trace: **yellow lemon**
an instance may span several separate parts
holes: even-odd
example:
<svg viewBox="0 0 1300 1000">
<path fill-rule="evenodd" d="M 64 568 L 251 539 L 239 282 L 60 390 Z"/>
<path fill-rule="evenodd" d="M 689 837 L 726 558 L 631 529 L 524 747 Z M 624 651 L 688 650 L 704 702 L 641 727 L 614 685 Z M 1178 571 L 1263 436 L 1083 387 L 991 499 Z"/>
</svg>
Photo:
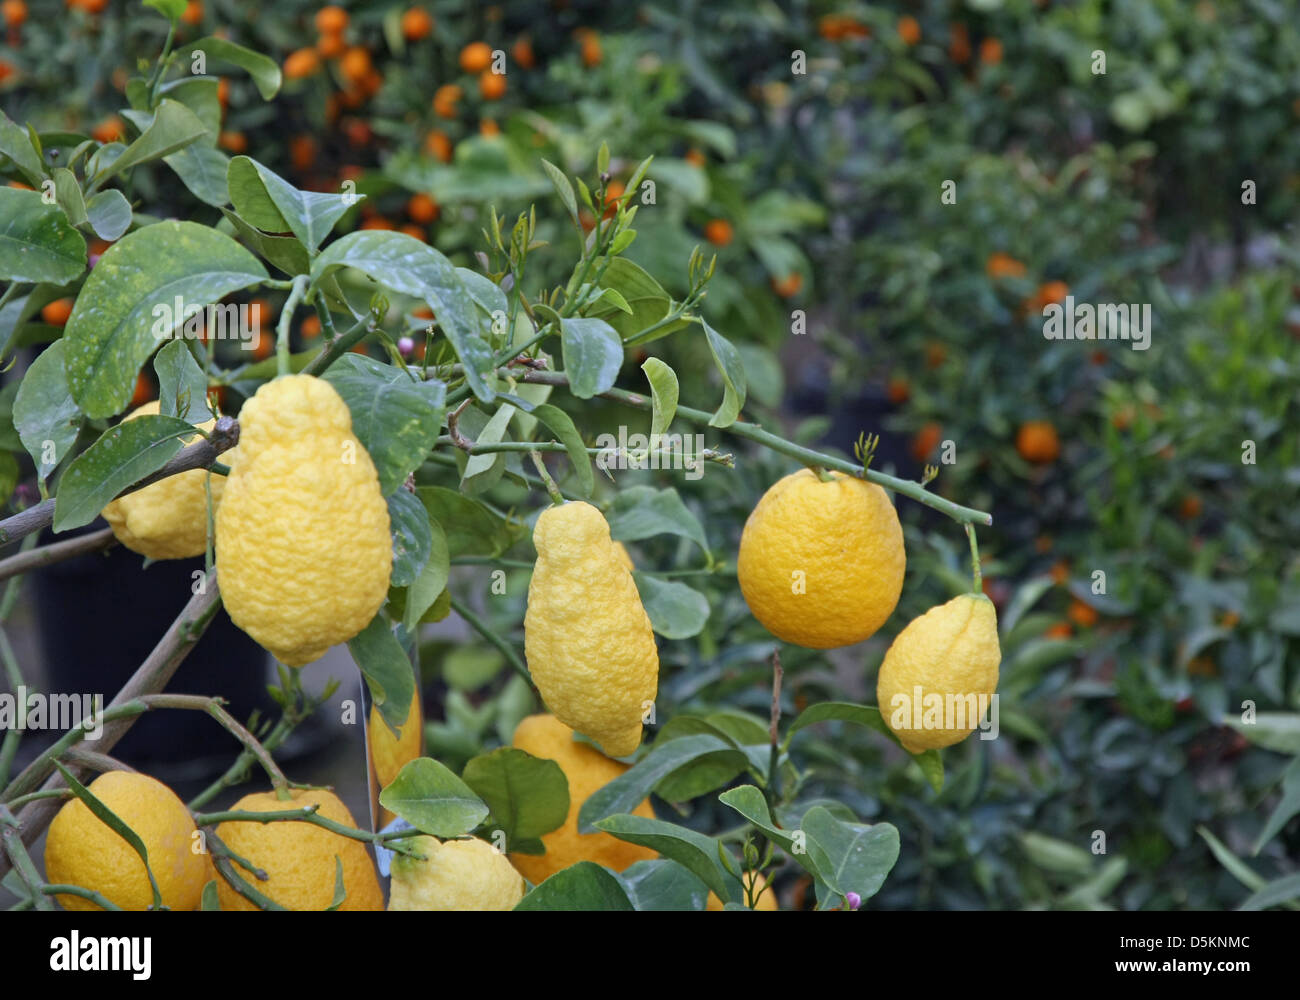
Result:
<svg viewBox="0 0 1300 1000">
<path fill-rule="evenodd" d="M 419 691 L 413 695 L 407 716 L 400 729 L 400 737 L 395 737 L 376 706 L 372 705 L 367 732 L 377 785 L 381 790 L 393 781 L 403 766 L 421 755 L 423 722 Z M 380 807 L 380 826 L 385 826 L 395 818 L 391 812 Z"/>
<path fill-rule="evenodd" d="M 349 408 L 329 383 L 309 375 L 290 375 L 266 383 L 240 412 L 240 444 L 217 516 L 218 578 L 225 607 L 234 622 L 287 666 L 300 666 L 318 659 L 330 646 L 350 640 L 368 625 L 387 597 L 392 555 L 388 512 L 371 459 L 352 432 Z"/>
<path fill-rule="evenodd" d="M 765 493 L 745 523 L 736 567 L 742 592 L 754 616 L 778 638 L 797 645 L 818 649 L 844 646 L 869 638 L 892 614 L 901 591 L 906 561 L 902 531 L 894 506 L 883 489 L 863 480 L 835 473 L 827 483 L 807 468 L 781 479 Z"/>
<path fill-rule="evenodd" d="M 208 535 L 206 480 L 209 474 L 206 470 L 195 469 L 172 476 L 108 503 L 102 512 L 118 541 L 131 550 L 155 560 L 186 558 L 204 554 Z M 214 510 L 219 506 L 226 480 L 225 476 L 212 474 L 211 491 Z M 151 401 L 130 412 L 124 422 L 146 415 L 158 415 L 159 402 Z M 239 449 L 231 449 L 222 460 L 229 465 Z M 204 431 L 211 431 L 215 424 L 215 419 L 199 425 Z M 198 434 L 183 439 L 187 445 L 198 439 Z"/>
<path fill-rule="evenodd" d="M 475 838 L 441 842 L 429 835 L 405 841 L 425 856 L 423 860 L 395 854 L 392 864 L 392 882 L 388 909 L 395 911 L 493 911 L 512 910 L 525 894 L 526 886 L 523 878 L 506 857 L 485 841 Z"/>
<path fill-rule="evenodd" d="M 227 821 L 217 826 L 217 837 L 232 851 L 266 873 L 268 880 L 262 881 L 236 864 L 235 870 L 251 886 L 280 905 L 292 910 L 327 910 L 335 895 L 336 855 L 342 861 L 345 898 L 339 910 L 383 910 L 383 897 L 374 866 L 363 842 L 305 822 L 286 820 L 265 822 Z M 320 816 L 353 828 L 357 826 L 349 810 L 333 793 L 322 789 L 293 789 L 289 800 L 279 800 L 273 790 L 244 796 L 231 808 L 235 811 L 280 812 L 318 803 Z M 257 910 L 256 906 L 233 889 L 222 877 L 217 883 L 222 910 Z"/>
<path fill-rule="evenodd" d="M 164 906 L 174 910 L 192 910 L 200 907 L 202 889 L 212 874 L 208 856 L 197 849 L 196 825 L 182 801 L 164 784 L 146 775 L 112 770 L 99 776 L 88 786 L 90 791 L 142 839 Z M 99 892 L 109 901 L 127 910 L 146 910 L 152 905 L 152 891 L 144 865 L 136 851 L 117 833 L 95 816 L 80 800 L 71 800 L 62 807 L 49 827 L 45 848 L 46 877 L 50 883 L 74 885 Z M 95 904 L 78 896 L 64 895 L 57 897 L 65 909 L 80 911 L 101 909 Z"/>
<path fill-rule="evenodd" d="M 767 887 L 767 882 L 763 875 L 756 871 L 749 871 L 742 876 L 742 883 L 746 888 L 745 901 L 748 903 L 750 889 L 759 894 L 753 909 L 757 911 L 777 911 L 779 908 L 774 891 Z M 706 911 L 724 911 L 724 905 L 719 897 L 714 893 L 710 891 L 706 905 Z"/>
<path fill-rule="evenodd" d="M 964 594 L 931 609 L 909 623 L 895 639 L 886 654 L 878 675 L 877 702 L 882 716 L 906 749 L 915 754 L 928 749 L 947 747 L 964 739 L 978 724 L 997 686 L 1001 658 L 995 608 L 983 594 Z"/>
<path fill-rule="evenodd" d="M 537 519 L 533 536 L 538 555 L 530 585 L 525 622 L 525 650 L 530 673 L 547 706 L 559 720 L 599 743 L 605 752 L 617 758 L 631 753 L 641 744 L 642 720 L 657 693 L 658 655 L 651 625 L 632 577 L 617 554 L 605 519 L 594 506 L 577 500 L 548 508 Z"/>
<path fill-rule="evenodd" d="M 512 745 L 538 758 L 554 760 L 561 767 L 568 781 L 570 801 L 568 814 L 564 825 L 541 837 L 547 852 L 543 855 L 512 854 L 510 858 L 516 868 L 534 884 L 539 884 L 557 872 L 580 861 L 590 861 L 621 872 L 637 861 L 654 859 L 659 855 L 653 850 L 621 840 L 603 832 L 584 834 L 578 833 L 578 812 L 590 795 L 626 771 L 628 766 L 610 759 L 588 745 L 573 741 L 573 730 L 551 715 L 541 714 L 527 717 L 517 725 Z M 655 818 L 650 802 L 646 798 L 631 811 L 633 815 Z"/>
</svg>

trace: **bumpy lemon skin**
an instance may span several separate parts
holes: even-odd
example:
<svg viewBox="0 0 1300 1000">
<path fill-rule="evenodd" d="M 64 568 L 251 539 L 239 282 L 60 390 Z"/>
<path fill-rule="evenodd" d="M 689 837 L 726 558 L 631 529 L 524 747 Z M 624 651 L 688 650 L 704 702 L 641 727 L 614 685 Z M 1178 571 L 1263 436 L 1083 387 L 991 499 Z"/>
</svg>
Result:
<svg viewBox="0 0 1300 1000">
<path fill-rule="evenodd" d="M 823 482 L 806 468 L 781 479 L 764 494 L 746 522 L 738 551 L 737 572 L 743 595 L 756 618 L 779 639 L 808 648 L 821 649 L 848 645 L 870 638 L 892 614 L 901 592 L 906 562 L 902 530 L 893 504 L 883 489 L 863 480 L 833 472 L 831 482 Z"/>
<path fill-rule="evenodd" d="M 388 910 L 393 911 L 512 911 L 525 894 L 526 886 L 523 878 L 506 857 L 485 841 L 475 838 L 441 842 L 430 836 L 421 836 L 407 842 L 424 856 L 423 860 L 401 855 L 394 856 Z"/>
<path fill-rule="evenodd" d="M 200 906 L 202 889 L 212 874 L 209 856 L 197 850 L 196 826 L 184 804 L 165 784 L 143 774 L 110 770 L 90 783 L 89 790 L 143 840 L 151 868 L 159 887 L 163 905 L 172 910 L 194 910 Z M 153 896 L 144 864 L 134 849 L 78 799 L 65 803 L 48 828 L 44 855 L 47 881 L 54 884 L 75 885 L 98 892 L 111 902 L 127 910 L 147 910 L 152 904 Z M 63 895 L 56 898 L 65 909 L 73 911 L 100 910 L 98 904 L 77 896 Z"/>
<path fill-rule="evenodd" d="M 757 911 L 778 911 L 779 907 L 774 891 L 767 887 L 767 881 L 761 873 L 752 870 L 743 876 L 743 882 L 747 890 L 753 888 L 755 892 L 760 893 L 753 909 Z M 710 892 L 706 904 L 706 911 L 723 911 L 726 907 L 716 893 Z M 745 901 L 748 902 L 748 890 L 745 895 Z"/>
<path fill-rule="evenodd" d="M 170 477 L 110 502 L 101 512 L 118 541 L 131 550 L 154 560 L 189 558 L 203 554 L 206 549 L 208 532 L 206 480 L 210 474 L 205 470 L 194 469 Z M 212 506 L 217 509 L 223 494 L 226 476 L 211 474 Z M 146 415 L 158 415 L 159 401 L 149 401 L 125 416 L 124 422 Z M 212 431 L 216 419 L 197 425 L 205 431 Z M 238 452 L 234 449 L 222 460 L 229 464 Z M 197 439 L 195 435 L 183 440 L 187 445 Z"/>
<path fill-rule="evenodd" d="M 269 875 L 265 882 L 237 867 L 240 875 L 262 894 L 290 910 L 326 910 L 334 899 L 336 874 L 335 855 L 342 861 L 345 898 L 339 911 L 372 911 L 384 909 L 383 897 L 376 871 L 364 843 L 308 823 L 293 821 L 229 821 L 219 824 L 216 835 L 232 851 Z M 322 789 L 293 789 L 289 800 L 279 800 L 273 791 L 248 794 L 231 807 L 234 811 L 281 812 L 318 803 L 318 815 L 347 826 L 357 827 L 349 810 L 333 793 Z M 222 910 L 255 910 L 259 908 L 231 887 L 224 878 L 217 877 L 217 889 Z"/>
<path fill-rule="evenodd" d="M 931 609 L 909 623 L 895 639 L 886 654 L 877 678 L 877 702 L 882 716 L 908 751 L 915 754 L 928 750 L 946 747 L 964 740 L 979 723 L 980 696 L 992 697 L 996 690 L 1001 657 L 995 607 L 983 594 L 964 594 Z M 971 696 L 976 696 L 976 712 L 966 711 L 963 727 L 928 727 L 915 717 L 915 688 L 920 686 L 922 708 L 926 695 L 942 695 L 946 706 L 949 695 L 964 699 L 968 710 Z M 895 712 L 906 704 L 911 718 Z M 958 721 L 945 715 L 943 723 Z M 894 724 L 906 721 L 908 726 Z"/>
<path fill-rule="evenodd" d="M 568 814 L 563 825 L 541 837 L 546 850 L 544 855 L 512 854 L 509 860 L 531 882 L 538 885 L 554 874 L 580 861 L 590 861 L 620 872 L 638 861 L 655 859 L 658 855 L 654 850 L 621 840 L 603 832 L 584 834 L 578 833 L 578 813 L 590 795 L 626 771 L 628 766 L 603 755 L 589 745 L 573 741 L 573 730 L 548 713 L 526 717 L 517 725 L 512 745 L 538 758 L 553 760 L 562 768 L 568 782 L 570 801 Z M 632 810 L 633 815 L 655 818 L 649 799 L 645 799 Z"/>
<path fill-rule="evenodd" d="M 537 519 L 533 536 L 538 555 L 530 585 L 525 620 L 525 650 L 530 673 L 547 707 L 562 722 L 599 743 L 606 753 L 617 758 L 633 753 L 641 742 L 643 716 L 657 694 L 658 656 L 651 625 L 630 572 L 617 554 L 605 519 L 594 506 L 578 500 L 546 509 Z"/>
<path fill-rule="evenodd" d="M 241 439 L 217 516 L 218 576 L 225 608 L 234 622 L 285 665 L 297 667 L 318 659 L 330 646 L 350 640 L 368 625 L 387 597 L 392 557 L 388 512 L 371 458 L 352 433 L 349 408 L 329 383 L 308 375 L 290 375 L 265 383 L 240 411 Z"/>
</svg>

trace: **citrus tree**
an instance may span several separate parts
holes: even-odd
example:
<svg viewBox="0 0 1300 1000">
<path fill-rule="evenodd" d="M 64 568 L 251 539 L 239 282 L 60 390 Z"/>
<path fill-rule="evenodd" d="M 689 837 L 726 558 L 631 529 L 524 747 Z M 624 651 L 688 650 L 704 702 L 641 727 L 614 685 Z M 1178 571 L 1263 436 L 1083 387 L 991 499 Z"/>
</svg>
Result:
<svg viewBox="0 0 1300 1000">
<path fill-rule="evenodd" d="M 371 227 L 336 236 L 340 221 L 368 197 L 354 186 L 306 191 L 248 153 L 221 152 L 219 83 L 208 64 L 244 73 L 266 101 L 280 90 L 282 70 L 270 59 L 216 35 L 175 46 L 184 0 L 147 0 L 167 21 L 166 39 L 155 64 L 126 82 L 120 136 L 37 130 L 0 116 L 2 167 L 12 183 L 0 191 L 0 345 L 6 356 L 35 347 L 36 359 L 4 392 L 3 467 L 12 514 L 0 522 L 0 539 L 22 549 L 0 562 L 10 592 L 25 571 L 115 543 L 151 559 L 202 558 L 187 606 L 99 717 L 69 731 L 22 769 L 14 769 L 17 731 L 7 733 L 0 768 L 5 880 L 24 906 L 216 908 L 373 909 L 384 905 L 368 843 L 392 875 L 389 908 L 774 908 L 773 878 L 790 878 L 792 904 L 855 910 L 880 889 L 899 857 L 898 829 L 807 781 L 826 726 L 863 728 L 912 762 L 905 780 L 913 790 L 944 787 L 943 750 L 981 729 L 997 684 L 1001 649 L 994 606 L 983 593 L 975 529 L 992 518 L 929 490 L 938 468 L 911 482 L 871 469 L 876 438 L 863 434 L 852 457 L 826 452 L 745 419 L 749 388 L 743 352 L 708 320 L 718 262 L 695 247 L 656 275 L 626 255 L 660 207 L 655 156 L 631 162 L 616 183 L 614 156 L 600 143 L 586 177 L 537 160 L 552 196 L 506 217 L 490 206 L 469 268 L 410 233 Z M 314 710 L 340 710 L 333 688 L 307 693 L 296 669 L 346 642 L 370 693 L 366 740 L 383 828 L 362 828 L 332 792 L 292 781 L 274 760 L 287 735 Z M 822 651 L 865 641 L 891 620 L 907 580 L 904 536 L 891 492 L 949 517 L 950 597 L 899 628 L 879 670 L 877 704 L 845 699 L 815 674 Z M 187 805 L 154 779 L 122 771 L 110 751 L 135 719 L 149 711 L 203 711 L 243 745 L 226 773 Z M 166 693 L 175 670 L 221 608 L 278 661 L 280 719 L 246 726 L 223 708 L 219 680 L 208 696 Z M 423 626 L 457 612 L 503 667 L 482 680 L 487 699 L 448 701 L 446 718 L 424 722 L 419 698 Z M 258 766 L 271 785 L 218 812 L 204 807 Z M 161 177 L 179 181 L 189 200 L 149 213 Z M 752 510 L 741 533 L 707 515 L 725 503 Z M 672 343 L 702 363 L 688 381 L 667 360 Z M 44 876 L 25 849 L 48 827 Z M 152 370 L 158 399 L 143 403 L 142 374 Z M 79 534 L 102 514 L 109 528 Z"/>
</svg>

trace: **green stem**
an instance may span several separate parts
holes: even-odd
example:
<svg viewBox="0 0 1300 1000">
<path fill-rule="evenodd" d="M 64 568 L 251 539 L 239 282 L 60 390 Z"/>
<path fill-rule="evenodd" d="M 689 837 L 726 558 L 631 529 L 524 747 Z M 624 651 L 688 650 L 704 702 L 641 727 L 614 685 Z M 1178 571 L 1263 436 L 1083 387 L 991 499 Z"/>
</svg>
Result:
<svg viewBox="0 0 1300 1000">
<path fill-rule="evenodd" d="M 488 565 L 500 568 L 533 569 L 535 564 L 531 562 L 522 560 L 500 559 L 491 557 L 464 556 L 451 559 L 451 565 Z"/>
<path fill-rule="evenodd" d="M 307 286 L 307 275 L 299 275 L 293 279 L 290 291 L 279 318 L 276 349 L 277 365 L 277 374 L 281 376 L 289 374 L 291 370 L 290 337 L 290 326 L 293 314 L 305 294 Z"/>
<path fill-rule="evenodd" d="M 311 824 L 348 838 L 369 843 L 388 843 L 383 835 L 340 823 L 318 814 L 319 804 L 314 804 L 284 811 L 253 811 L 235 810 L 193 814 L 197 826 L 209 827 L 228 822 L 302 822 Z M 394 846 L 394 850 L 403 853 L 413 853 L 414 849 Z"/>
<path fill-rule="evenodd" d="M 0 308 L 7 304 L 18 292 L 20 288 L 26 287 L 23 282 L 12 281 L 0 295 Z"/>
<path fill-rule="evenodd" d="M 14 869 L 26 887 L 37 909 L 46 910 L 54 910 L 54 902 L 40 892 L 43 882 L 22 840 L 20 828 L 12 812 L 6 806 L 0 806 L 0 838 L 6 854 L 10 857 Z"/>
<path fill-rule="evenodd" d="M 558 486 L 549 473 L 541 456 L 540 451 L 535 448 L 530 448 L 528 453 L 544 484 L 553 504 L 558 505 L 564 503 L 565 499 Z"/>
<path fill-rule="evenodd" d="M 982 582 L 982 574 L 977 542 L 973 524 L 966 522 L 965 527 L 969 542 L 972 562 L 973 585 L 972 592 L 978 594 L 983 593 Z"/>
<path fill-rule="evenodd" d="M 513 646 L 500 637 L 489 625 L 457 598 L 451 596 L 450 605 L 460 616 L 504 655 L 517 673 L 533 686 L 532 678 L 526 666 Z"/>
<path fill-rule="evenodd" d="M 326 370 L 340 357 L 373 331 L 372 317 L 366 316 L 348 331 L 336 337 L 310 362 L 304 367 L 303 372 L 307 374 L 320 375 Z"/>
<path fill-rule="evenodd" d="M 47 897 L 57 895 L 74 895 L 92 902 L 103 910 L 108 911 L 123 912 L 123 908 L 109 900 L 100 893 L 96 891 L 77 886 L 64 884 L 46 884 L 41 887 L 41 893 Z"/>
<path fill-rule="evenodd" d="M 532 337 L 519 346 L 510 346 L 500 352 L 493 360 L 491 368 L 495 369 L 507 364 L 540 342 L 551 333 L 552 324 L 546 324 Z M 471 391 L 467 382 L 449 394 L 446 399 L 448 410 L 469 396 Z"/>
</svg>

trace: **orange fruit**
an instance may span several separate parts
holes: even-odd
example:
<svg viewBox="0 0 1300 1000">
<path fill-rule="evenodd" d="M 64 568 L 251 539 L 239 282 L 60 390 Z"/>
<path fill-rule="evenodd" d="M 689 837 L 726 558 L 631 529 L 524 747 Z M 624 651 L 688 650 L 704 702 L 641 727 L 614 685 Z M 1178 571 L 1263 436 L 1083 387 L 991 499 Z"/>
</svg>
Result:
<svg viewBox="0 0 1300 1000">
<path fill-rule="evenodd" d="M 500 135 L 501 131 L 499 124 L 493 119 L 488 118 L 481 121 L 479 127 L 480 134 L 485 137 L 494 137 Z"/>
<path fill-rule="evenodd" d="M 515 62 L 524 69 L 533 69 L 536 64 L 536 58 L 531 41 L 528 36 L 522 36 L 512 45 L 511 54 Z"/>
<path fill-rule="evenodd" d="M 362 223 L 359 229 L 368 230 L 394 230 L 396 226 L 389 220 L 381 216 L 375 216 Z"/>
<path fill-rule="evenodd" d="M 433 108 L 436 114 L 445 118 L 452 118 L 456 116 L 458 103 L 463 95 L 463 89 L 457 84 L 444 84 L 435 91 L 433 102 Z"/>
<path fill-rule="evenodd" d="M 719 247 L 725 247 L 731 243 L 735 232 L 730 222 L 724 219 L 712 219 L 706 225 L 704 229 L 705 238 L 710 242 Z"/>
<path fill-rule="evenodd" d="M 1038 464 L 1051 463 L 1058 458 L 1060 450 L 1058 435 L 1054 425 L 1046 421 L 1037 420 L 1025 422 L 1018 430 L 1016 441 L 1016 448 L 1021 457 L 1027 461 Z"/>
<path fill-rule="evenodd" d="M 924 464 L 939 444 L 942 438 L 942 427 L 937 423 L 932 421 L 923 425 L 914 436 L 911 443 L 911 453 L 918 463 Z"/>
<path fill-rule="evenodd" d="M 27 20 L 28 12 L 27 6 L 24 0 L 5 0 L 0 6 L 5 24 L 12 28 L 18 28 Z"/>
<path fill-rule="evenodd" d="M 296 170 L 305 172 L 314 165 L 318 151 L 316 142 L 312 136 L 307 134 L 300 134 L 290 139 L 289 148 L 291 162 Z"/>
<path fill-rule="evenodd" d="M 224 112 L 228 104 L 230 93 L 230 84 L 228 79 L 223 77 L 218 79 L 217 94 L 220 106 Z"/>
<path fill-rule="evenodd" d="M 1071 600 L 1067 615 L 1072 622 L 1081 627 L 1090 627 L 1096 624 L 1099 618 L 1098 612 L 1093 607 L 1076 598 Z"/>
<path fill-rule="evenodd" d="M 483 73 L 489 69 L 492 59 L 492 49 L 486 42 L 476 41 L 468 44 L 462 49 L 459 55 L 459 65 L 464 72 L 476 75 Z"/>
<path fill-rule="evenodd" d="M 1185 520 L 1190 520 L 1197 517 L 1202 513 L 1203 505 L 1201 498 L 1196 493 L 1191 493 L 1182 498 L 1179 507 L 1179 516 Z"/>
<path fill-rule="evenodd" d="M 1036 300 L 1039 309 L 1051 304 L 1063 303 L 1069 292 L 1068 285 L 1059 279 L 1042 284 L 1036 294 Z"/>
<path fill-rule="evenodd" d="M 1063 622 L 1052 625 L 1044 632 L 1044 636 L 1048 638 L 1068 639 L 1072 637 L 1073 633 L 1073 628 L 1067 623 Z"/>
<path fill-rule="evenodd" d="M 612 218 L 617 213 L 619 201 L 625 193 L 625 185 L 620 181 L 616 179 L 610 182 L 606 190 L 605 201 L 606 209 L 602 217 L 606 219 Z"/>
<path fill-rule="evenodd" d="M 915 46 L 921 39 L 921 28 L 917 20 L 910 16 L 903 16 L 898 23 L 898 35 L 907 46 Z"/>
<path fill-rule="evenodd" d="M 596 32 L 589 29 L 580 29 L 579 35 L 581 59 L 585 67 L 592 68 L 599 65 L 603 59 L 603 52 L 599 36 Z"/>
<path fill-rule="evenodd" d="M 425 141 L 425 151 L 444 163 L 452 161 L 452 145 L 450 140 L 444 132 L 435 129 L 429 133 Z"/>
<path fill-rule="evenodd" d="M 315 16 L 315 24 L 320 34 L 340 34 L 347 28 L 349 21 L 349 16 L 343 8 L 335 5 L 330 5 L 319 10 Z"/>
<path fill-rule="evenodd" d="M 1067 561 L 1063 560 L 1059 560 L 1049 569 L 1049 574 L 1055 585 L 1061 585 L 1065 583 L 1069 575 L 1069 565 Z"/>
<path fill-rule="evenodd" d="M 699 150 L 695 148 L 690 148 L 684 156 L 684 160 L 693 166 L 702 167 L 706 165 L 706 159 L 703 153 Z"/>
<path fill-rule="evenodd" d="M 440 207 L 436 200 L 429 195 L 423 192 L 414 194 L 408 201 L 406 208 L 407 215 L 417 223 L 428 223 L 436 220 L 440 213 Z"/>
<path fill-rule="evenodd" d="M 356 148 L 363 148 L 369 145 L 373 139 L 373 131 L 365 119 L 353 118 L 347 121 L 344 128 L 345 135 L 349 144 Z"/>
<path fill-rule="evenodd" d="M 346 49 L 346 45 L 341 35 L 337 34 L 326 34 L 319 37 L 316 48 L 318 53 L 322 58 L 335 59 L 341 56 Z"/>
<path fill-rule="evenodd" d="M 412 7 L 403 13 L 400 24 L 403 35 L 407 41 L 416 41 L 424 39 L 430 35 L 434 26 L 434 18 L 421 7 Z"/>
<path fill-rule="evenodd" d="M 259 360 L 263 360 L 270 357 L 274 351 L 274 339 L 266 330 L 260 330 L 254 335 L 253 342 L 254 345 L 251 352 L 254 359 Z"/>
<path fill-rule="evenodd" d="M 903 376 L 893 376 L 889 381 L 887 387 L 887 398 L 895 405 L 900 405 L 906 402 L 910 397 L 910 382 Z"/>
<path fill-rule="evenodd" d="M 17 74 L 16 68 L 9 62 L 4 60 L 0 60 L 0 84 Z"/>
<path fill-rule="evenodd" d="M 986 65 L 997 65 L 1003 60 L 1003 45 L 998 39 L 989 37 L 983 40 L 980 46 L 980 61 Z"/>
<path fill-rule="evenodd" d="M 369 51 L 364 46 L 351 46 L 344 54 L 340 63 L 340 69 L 344 77 L 353 84 L 359 84 L 365 82 L 373 67 Z"/>
<path fill-rule="evenodd" d="M 426 232 L 421 226 L 411 223 L 401 225 L 398 231 L 404 234 L 412 237 L 422 242 L 426 242 L 427 236 Z"/>
<path fill-rule="evenodd" d="M 507 87 L 505 74 L 498 74 L 491 72 L 486 72 L 479 76 L 479 88 L 481 96 L 486 100 L 497 100 L 504 96 Z"/>
<path fill-rule="evenodd" d="M 1222 627 L 1232 629 L 1240 622 L 1240 617 L 1236 612 L 1228 611 L 1221 616 L 1219 623 Z"/>
<path fill-rule="evenodd" d="M 248 141 L 244 133 L 237 131 L 222 131 L 218 138 L 218 143 L 221 147 L 234 154 L 242 154 L 248 150 Z"/>
<path fill-rule="evenodd" d="M 124 136 L 124 125 L 120 118 L 114 116 L 102 121 L 93 128 L 91 134 L 96 141 L 104 144 L 121 140 Z"/>
<path fill-rule="evenodd" d="M 50 325 L 61 327 L 65 325 L 71 313 L 74 300 L 70 297 L 65 297 L 53 301 L 44 306 L 41 311 L 42 321 Z"/>
<path fill-rule="evenodd" d="M 153 395 L 153 389 L 152 384 L 147 376 L 142 371 L 137 378 L 130 405 L 133 408 L 138 407 L 149 401 Z"/>
<path fill-rule="evenodd" d="M 283 67 L 284 76 L 288 79 L 300 79 L 312 75 L 320 69 L 320 63 L 318 53 L 312 48 L 301 48 L 291 53 L 285 60 Z"/>
<path fill-rule="evenodd" d="M 949 52 L 950 56 L 954 62 L 960 65 L 969 61 L 971 57 L 971 47 L 966 26 L 960 23 L 951 25 Z"/>
<path fill-rule="evenodd" d="M 803 281 L 802 276 L 799 272 L 792 272 L 781 279 L 771 278 L 771 286 L 774 292 L 781 298 L 791 298 L 801 290 Z"/>
<path fill-rule="evenodd" d="M 1025 274 L 1025 265 L 1007 254 L 999 251 L 990 254 L 986 262 L 986 272 L 990 278 L 1021 277 Z"/>
<path fill-rule="evenodd" d="M 925 362 L 928 369 L 936 369 L 941 367 L 946 360 L 947 354 L 946 348 L 943 344 L 935 342 L 931 342 L 926 345 L 925 352 Z"/>
<path fill-rule="evenodd" d="M 315 315 L 308 315 L 303 320 L 300 326 L 300 334 L 305 339 L 312 339 L 320 335 L 322 328 L 319 316 Z"/>
<path fill-rule="evenodd" d="M 186 7 L 181 16 L 181 21 L 186 24 L 192 26 L 200 24 L 203 18 L 204 9 L 201 0 L 188 0 Z"/>
</svg>

